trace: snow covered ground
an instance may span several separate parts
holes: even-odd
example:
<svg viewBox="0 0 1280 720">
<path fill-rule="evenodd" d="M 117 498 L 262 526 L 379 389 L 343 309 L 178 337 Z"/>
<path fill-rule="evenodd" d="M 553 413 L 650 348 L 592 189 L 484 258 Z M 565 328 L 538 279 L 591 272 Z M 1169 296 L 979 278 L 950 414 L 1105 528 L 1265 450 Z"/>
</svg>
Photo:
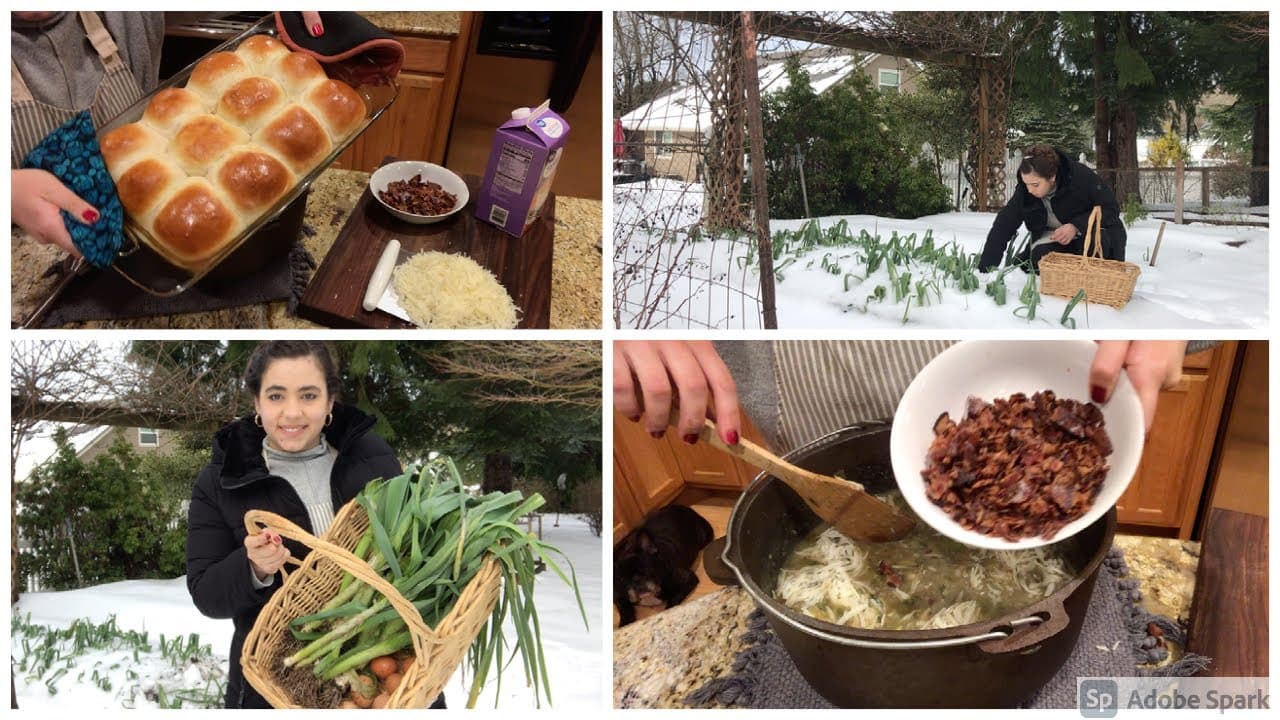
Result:
<svg viewBox="0 0 1280 720">
<path fill-rule="evenodd" d="M 111 709 L 124 707 L 159 708 L 153 689 L 159 682 L 170 697 L 180 688 L 203 689 L 219 679 L 224 683 L 233 622 L 206 618 L 193 607 L 184 579 L 125 581 L 73 591 L 23 594 L 13 613 L 24 620 L 29 612 L 31 624 L 65 628 L 82 618 L 97 625 L 114 615 L 120 631 L 146 631 L 153 651 L 134 655 L 133 650 L 69 651 L 40 678 L 18 671 L 26 651 L 20 635 L 14 634 L 11 645 L 19 707 L 25 710 Z M 543 517 L 543 539 L 563 551 L 573 564 L 591 628 L 585 628 L 571 589 L 550 571 L 538 574 L 535 595 L 555 710 L 597 711 L 604 706 L 605 661 L 603 640 L 608 634 L 603 614 L 602 539 L 592 534 L 581 517 L 562 515 L 556 528 L 553 514 Z M 158 651 L 160 636 L 185 638 L 191 633 L 198 634 L 198 643 L 212 647 L 211 661 L 175 669 Z M 499 708 L 513 712 L 534 708 L 532 688 L 525 688 L 518 658 L 503 672 Z M 444 690 L 450 708 L 464 708 L 467 692 L 457 671 Z M 477 708 L 493 708 L 496 693 L 493 673 L 477 704 Z M 52 678 L 65 665 L 70 670 Z"/>
<path fill-rule="evenodd" d="M 683 233 L 671 232 L 697 222 L 701 215 L 702 186 L 654 179 L 647 188 L 640 183 L 615 186 L 615 299 L 620 299 L 620 326 L 760 328 L 758 313 L 742 296 L 758 296 L 758 267 L 747 259 L 747 243 L 722 240 L 685 242 Z M 1142 268 L 1131 302 L 1121 310 L 1083 302 L 1071 313 L 1079 329 L 1137 329 L 1264 328 L 1269 324 L 1268 228 L 1200 224 L 1166 225 L 1155 267 L 1148 264 L 1161 225 L 1157 219 L 1137 220 L 1128 230 L 1127 260 Z M 1008 302 L 1001 307 L 981 289 L 967 294 L 946 286 L 926 305 L 867 301 L 876 287 L 890 284 L 886 267 L 862 278 L 853 248 L 819 247 L 802 254 L 781 269 L 782 278 L 776 283 L 778 324 L 781 329 L 854 327 L 887 329 L 906 328 L 1056 329 L 1068 299 L 1042 296 L 1034 321 L 1013 314 L 1027 276 L 1017 271 L 1007 274 Z M 852 236 L 864 229 L 887 240 L 893 232 L 921 236 L 931 229 L 937 247 L 956 242 L 965 253 L 980 253 L 994 217 L 992 213 L 954 212 L 908 220 L 859 215 L 818 218 L 824 230 L 844 219 Z M 799 230 L 806 220 L 773 220 L 770 231 Z M 978 276 L 983 289 L 995 271 Z M 841 272 L 830 272 L 830 264 L 840 264 Z"/>
</svg>

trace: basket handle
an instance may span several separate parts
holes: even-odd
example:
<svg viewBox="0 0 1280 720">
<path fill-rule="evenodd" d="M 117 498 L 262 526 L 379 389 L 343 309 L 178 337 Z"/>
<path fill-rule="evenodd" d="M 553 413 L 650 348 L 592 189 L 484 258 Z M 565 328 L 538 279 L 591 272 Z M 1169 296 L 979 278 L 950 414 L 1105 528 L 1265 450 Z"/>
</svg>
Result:
<svg viewBox="0 0 1280 720">
<path fill-rule="evenodd" d="M 261 510 L 250 510 L 245 513 L 245 527 L 252 535 L 262 528 L 270 528 L 282 536 L 290 538 L 321 552 L 342 569 L 372 587 L 385 597 L 397 611 L 410 629 L 414 631 L 414 637 L 434 637 L 434 632 L 426 626 L 415 606 L 411 603 L 391 584 L 371 569 L 367 563 L 344 548 L 309 533 L 289 520 L 277 514 Z"/>
<path fill-rule="evenodd" d="M 1103 259 L 1103 253 L 1101 247 L 1101 206 L 1094 206 L 1089 216 L 1083 251 L 1083 257 L 1095 257 L 1099 259 Z"/>
</svg>

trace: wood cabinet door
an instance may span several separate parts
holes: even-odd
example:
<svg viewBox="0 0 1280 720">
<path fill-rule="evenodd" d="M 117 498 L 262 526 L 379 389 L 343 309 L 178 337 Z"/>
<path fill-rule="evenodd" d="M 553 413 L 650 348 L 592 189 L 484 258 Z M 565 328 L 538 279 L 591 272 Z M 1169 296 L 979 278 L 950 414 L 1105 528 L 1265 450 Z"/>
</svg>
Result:
<svg viewBox="0 0 1280 720">
<path fill-rule="evenodd" d="M 1117 504 L 1118 521 L 1123 524 L 1142 525 L 1176 529 L 1180 538 L 1189 538 L 1195 515 L 1205 483 L 1236 350 L 1236 342 L 1225 342 L 1211 350 L 1188 357 L 1182 378 L 1177 387 L 1161 392 L 1156 414 L 1135 478 Z"/>
<path fill-rule="evenodd" d="M 613 537 L 615 546 L 631 529 L 640 525 L 645 515 L 641 510 L 630 483 L 630 479 L 624 471 L 615 452 L 613 467 Z"/>
<path fill-rule="evenodd" d="M 438 76 L 401 73 L 398 78 L 399 90 L 396 100 L 339 158 L 334 167 L 372 172 L 378 168 L 388 154 L 404 160 L 422 160 L 438 164 L 442 163 L 445 149 L 443 144 L 437 141 L 436 125 L 440 122 L 441 106 L 444 97 L 445 79 Z"/>
<path fill-rule="evenodd" d="M 615 411 L 613 426 L 614 446 L 613 450 L 615 472 L 614 485 L 615 505 L 620 492 L 629 493 L 638 511 L 635 521 L 637 525 L 649 511 L 671 503 L 684 488 L 683 472 L 668 442 L 652 438 L 640 425 L 624 418 Z"/>
</svg>

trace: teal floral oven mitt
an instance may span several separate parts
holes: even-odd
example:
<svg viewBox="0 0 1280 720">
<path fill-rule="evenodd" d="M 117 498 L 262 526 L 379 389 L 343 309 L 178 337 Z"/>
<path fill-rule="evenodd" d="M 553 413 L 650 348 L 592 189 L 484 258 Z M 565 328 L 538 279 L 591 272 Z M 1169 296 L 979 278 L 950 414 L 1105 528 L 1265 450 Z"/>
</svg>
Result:
<svg viewBox="0 0 1280 720">
<path fill-rule="evenodd" d="M 97 209 L 101 217 L 91 225 L 84 225 L 65 210 L 61 211 L 64 223 L 75 246 L 93 267 L 102 268 L 110 265 L 122 243 L 123 211 L 114 183 L 101 154 L 92 119 L 88 112 L 80 112 L 46 137 L 25 158 L 23 167 L 45 170 L 63 182 L 70 190 Z"/>
</svg>

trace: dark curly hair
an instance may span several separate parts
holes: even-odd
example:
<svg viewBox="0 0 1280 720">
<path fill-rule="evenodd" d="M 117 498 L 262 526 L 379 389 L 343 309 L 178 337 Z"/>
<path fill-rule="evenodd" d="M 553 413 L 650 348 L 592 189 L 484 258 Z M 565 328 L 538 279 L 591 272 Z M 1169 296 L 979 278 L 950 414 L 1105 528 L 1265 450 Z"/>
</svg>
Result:
<svg viewBox="0 0 1280 720">
<path fill-rule="evenodd" d="M 1046 144 L 1036 144 L 1029 147 L 1024 151 L 1022 160 L 1018 171 L 1020 175 L 1033 173 L 1047 179 L 1056 179 L 1060 165 L 1060 158 L 1057 151 L 1053 146 Z"/>
<path fill-rule="evenodd" d="M 339 379 L 337 365 L 327 344 L 319 341 L 301 340 L 278 340 L 261 343 L 255 348 L 247 363 L 243 378 L 245 389 L 255 398 L 261 390 L 262 377 L 271 362 L 277 359 L 311 357 L 318 363 L 324 375 L 327 393 L 332 398 L 337 398 L 339 387 Z"/>
</svg>

